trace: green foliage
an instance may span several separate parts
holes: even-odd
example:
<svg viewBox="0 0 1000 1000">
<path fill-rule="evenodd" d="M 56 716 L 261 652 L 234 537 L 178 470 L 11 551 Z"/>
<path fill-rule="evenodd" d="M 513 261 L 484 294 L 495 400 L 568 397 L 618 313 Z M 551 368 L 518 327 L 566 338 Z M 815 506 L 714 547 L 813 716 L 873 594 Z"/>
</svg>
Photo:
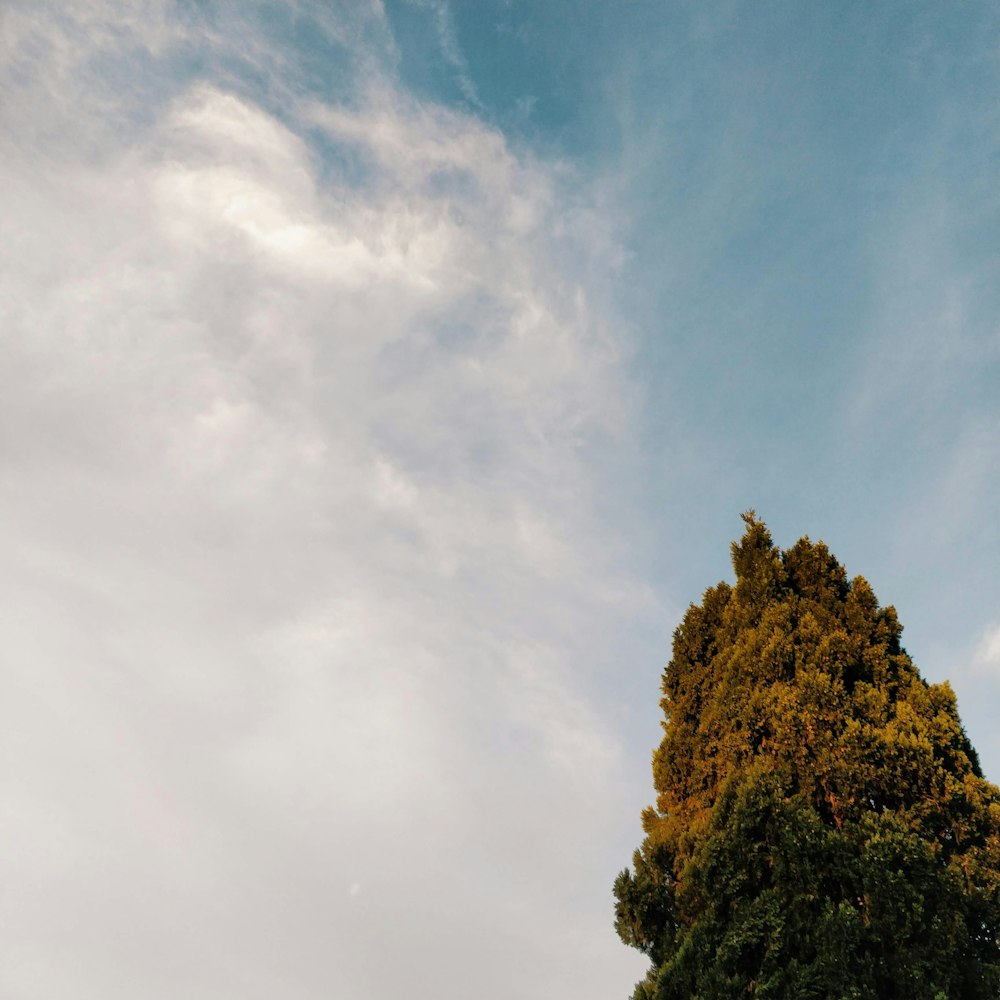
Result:
<svg viewBox="0 0 1000 1000">
<path fill-rule="evenodd" d="M 949 684 L 927 685 L 900 644 L 901 628 L 892 607 L 880 607 L 866 580 L 850 580 L 824 544 L 803 539 L 785 552 L 775 546 L 765 525 L 749 512 L 744 537 L 732 546 L 736 586 L 720 583 L 689 609 L 674 636 L 673 656 L 663 676 L 664 737 L 652 761 L 657 804 L 643 813 L 644 842 L 615 882 L 616 928 L 622 940 L 650 957 L 651 967 L 632 1000 L 722 1000 L 726 998 L 852 998 L 856 1000 L 979 1000 L 1000 997 L 1000 790 L 985 780 L 963 729 Z"/>
</svg>

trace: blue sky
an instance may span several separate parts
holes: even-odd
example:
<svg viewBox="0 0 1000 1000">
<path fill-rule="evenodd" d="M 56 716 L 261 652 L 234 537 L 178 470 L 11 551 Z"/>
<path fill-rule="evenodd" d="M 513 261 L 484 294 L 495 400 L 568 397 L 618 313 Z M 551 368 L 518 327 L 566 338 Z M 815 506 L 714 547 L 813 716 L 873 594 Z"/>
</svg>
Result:
<svg viewBox="0 0 1000 1000">
<path fill-rule="evenodd" d="M 784 545 L 803 534 L 826 539 L 851 572 L 869 576 L 882 598 L 900 608 L 911 651 L 930 677 L 951 677 L 992 774 L 1000 770 L 1000 747 L 994 734 L 995 680 L 969 670 L 977 646 L 1000 618 L 1000 533 L 991 514 L 1000 491 L 1000 319 L 998 166 L 1000 150 L 999 14 L 990 4 L 827 4 L 424 4 L 404 2 L 386 5 L 400 47 L 399 76 L 425 98 L 461 106 L 501 128 L 512 142 L 566 161 L 615 204 L 612 224 L 626 257 L 612 294 L 628 331 L 630 388 L 636 395 L 636 467 L 625 489 L 643 529 L 643 570 L 667 599 L 682 606 L 728 570 L 726 545 L 737 509 L 755 506 Z"/>
<path fill-rule="evenodd" d="M 724 577 L 741 510 L 756 508 L 782 546 L 809 533 L 899 610 L 907 648 L 929 680 L 950 679 L 988 777 L 1000 778 L 1000 533 L 995 516 L 1000 487 L 1000 12 L 988 3 L 351 2 L 24 2 L 0 14 L 0 197 L 0 510 L 3 520 L 4 760 L 14 762 L 3 804 L 3 993 L 21 998 L 436 997 L 597 997 L 627 994 L 644 965 L 613 936 L 610 884 L 640 838 L 638 813 L 651 797 L 649 755 L 658 737 L 658 680 L 683 608 Z"/>
</svg>

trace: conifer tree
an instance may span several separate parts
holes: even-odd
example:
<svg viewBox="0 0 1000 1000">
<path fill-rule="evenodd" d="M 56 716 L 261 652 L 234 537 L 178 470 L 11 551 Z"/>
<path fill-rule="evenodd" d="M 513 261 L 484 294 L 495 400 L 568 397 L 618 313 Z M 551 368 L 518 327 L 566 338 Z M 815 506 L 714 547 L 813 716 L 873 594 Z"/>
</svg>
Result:
<svg viewBox="0 0 1000 1000">
<path fill-rule="evenodd" d="M 824 544 L 803 539 L 785 552 L 775 546 L 765 525 L 749 511 L 744 537 L 731 547 L 736 586 L 720 583 L 688 610 L 674 636 L 673 655 L 663 677 L 664 737 L 652 761 L 657 804 L 643 812 L 644 842 L 615 882 L 616 928 L 623 941 L 650 956 L 651 971 L 635 988 L 632 1000 L 724 1000 L 730 998 L 898 1000 L 983 1000 L 1000 996 L 1000 790 L 985 780 L 959 719 L 949 684 L 927 685 L 900 644 L 901 627 L 892 606 L 881 607 L 866 580 L 849 578 Z"/>
</svg>

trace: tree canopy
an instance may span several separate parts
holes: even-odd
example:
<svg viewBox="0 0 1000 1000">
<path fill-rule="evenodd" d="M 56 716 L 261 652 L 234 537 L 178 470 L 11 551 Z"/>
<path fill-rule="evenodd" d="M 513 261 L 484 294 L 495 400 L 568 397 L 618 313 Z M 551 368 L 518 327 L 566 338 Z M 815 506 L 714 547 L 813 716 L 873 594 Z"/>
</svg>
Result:
<svg viewBox="0 0 1000 1000">
<path fill-rule="evenodd" d="M 900 643 L 901 629 L 893 606 L 882 607 L 862 576 L 851 580 L 824 544 L 804 538 L 784 552 L 775 546 L 766 525 L 749 511 L 743 538 L 731 546 L 736 586 L 720 582 L 689 608 L 674 634 L 673 655 L 663 675 L 664 738 L 652 758 L 656 803 L 641 815 L 645 839 L 615 883 L 616 927 L 621 940 L 650 956 L 650 972 L 635 988 L 633 1000 L 721 1000 L 725 998 L 856 998 L 860 1000 L 976 1000 L 1000 997 L 1000 790 L 985 779 L 959 718 L 951 686 L 926 683 Z"/>
</svg>

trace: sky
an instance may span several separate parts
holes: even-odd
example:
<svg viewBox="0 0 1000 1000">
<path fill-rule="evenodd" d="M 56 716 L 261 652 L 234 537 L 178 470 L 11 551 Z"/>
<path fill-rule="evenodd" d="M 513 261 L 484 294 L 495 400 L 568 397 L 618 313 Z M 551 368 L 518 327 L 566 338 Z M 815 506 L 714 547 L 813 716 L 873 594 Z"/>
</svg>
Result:
<svg viewBox="0 0 1000 1000">
<path fill-rule="evenodd" d="M 645 964 L 614 935 L 611 883 L 642 838 L 638 813 L 653 798 L 649 757 L 659 738 L 659 682 L 682 611 L 719 579 L 732 579 L 728 548 L 754 507 L 783 547 L 808 533 L 900 612 L 906 647 L 929 681 L 949 679 L 988 778 L 1000 778 L 1000 201 L 1000 11 L 992 3 L 483 0 L 167 2 L 8 0 L 0 10 L 0 629 L 0 768 L 0 993 L 21 1000 L 481 997 L 485 1000 L 626 997 Z"/>
</svg>

